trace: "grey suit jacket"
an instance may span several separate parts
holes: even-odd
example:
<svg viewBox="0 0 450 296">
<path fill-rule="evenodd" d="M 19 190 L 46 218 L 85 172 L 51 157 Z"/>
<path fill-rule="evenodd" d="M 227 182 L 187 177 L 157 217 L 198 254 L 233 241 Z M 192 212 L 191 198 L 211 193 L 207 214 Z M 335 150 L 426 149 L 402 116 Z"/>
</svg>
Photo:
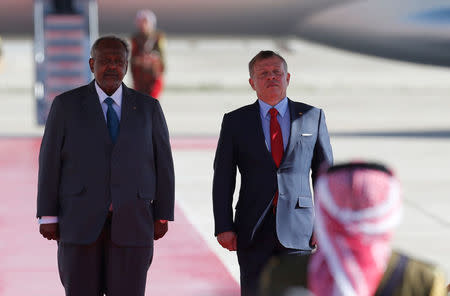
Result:
<svg viewBox="0 0 450 296">
<path fill-rule="evenodd" d="M 241 108 L 224 115 L 221 131 L 214 163 L 213 196 L 213 206 L 215 222 L 215 235 L 227 231 L 236 231 L 238 239 L 238 248 L 247 246 L 251 241 L 260 223 L 270 207 L 275 192 L 279 190 L 279 197 L 277 207 L 277 234 L 280 241 L 285 247 L 303 250 L 310 250 L 309 241 L 312 234 L 314 217 L 313 200 L 310 185 L 310 172 L 314 181 L 322 163 L 332 164 L 333 160 L 332 152 L 324 114 L 322 110 L 309 105 L 289 100 L 289 108 L 291 120 L 291 134 L 279 168 L 275 164 L 271 155 L 266 146 L 261 121 L 258 102 Z M 241 176 L 241 183 L 234 221 L 232 204 L 237 168 Z"/>
<path fill-rule="evenodd" d="M 111 202 L 113 202 L 112 239 L 116 244 L 126 246 L 153 246 L 153 221 L 159 219 L 173 220 L 174 212 L 174 172 L 168 131 L 162 110 L 157 100 L 128 88 L 123 83 L 123 95 L 120 128 L 117 142 L 113 145 L 109 136 L 104 116 L 93 80 L 90 84 L 59 95 L 54 100 L 47 121 L 39 155 L 39 170 L 37 208 L 37 216 L 58 216 L 60 228 L 60 241 L 70 243 L 89 244 L 95 241 L 102 230 Z"/>
</svg>

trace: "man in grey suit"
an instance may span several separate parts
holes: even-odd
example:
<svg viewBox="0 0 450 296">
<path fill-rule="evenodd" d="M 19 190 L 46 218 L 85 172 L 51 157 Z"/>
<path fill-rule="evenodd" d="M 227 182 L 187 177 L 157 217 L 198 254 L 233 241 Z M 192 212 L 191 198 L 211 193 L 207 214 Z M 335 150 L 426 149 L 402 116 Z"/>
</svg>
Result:
<svg viewBox="0 0 450 296">
<path fill-rule="evenodd" d="M 153 257 L 153 240 L 161 238 L 168 230 L 168 220 L 174 220 L 174 172 L 168 131 L 162 110 L 157 100 L 126 87 L 122 80 L 127 71 L 129 50 L 125 41 L 112 35 L 97 39 L 92 47 L 89 65 L 96 79 L 89 84 L 64 93 L 55 98 L 48 116 L 39 156 L 39 173 L 37 207 L 37 216 L 40 220 L 40 231 L 44 238 L 58 240 L 58 262 L 60 277 L 67 295 L 144 296 L 146 276 Z"/>
<path fill-rule="evenodd" d="M 288 99 L 286 93 L 290 78 L 285 60 L 273 51 L 261 51 L 249 63 L 250 85 L 256 92 L 258 99 L 254 104 L 248 105 L 224 115 L 221 131 L 214 163 L 213 198 L 213 205 L 215 224 L 215 234 L 219 243 L 226 249 L 237 252 L 240 268 L 241 292 L 243 296 L 258 295 L 258 283 L 261 271 L 271 256 L 278 254 L 291 254 L 295 256 L 309 254 L 315 247 L 313 236 L 314 205 L 310 185 L 310 172 L 314 183 L 321 163 L 331 165 L 333 161 L 332 151 L 323 111 L 315 107 Z M 241 186 L 234 219 L 232 206 L 237 168 L 241 176 Z"/>
</svg>

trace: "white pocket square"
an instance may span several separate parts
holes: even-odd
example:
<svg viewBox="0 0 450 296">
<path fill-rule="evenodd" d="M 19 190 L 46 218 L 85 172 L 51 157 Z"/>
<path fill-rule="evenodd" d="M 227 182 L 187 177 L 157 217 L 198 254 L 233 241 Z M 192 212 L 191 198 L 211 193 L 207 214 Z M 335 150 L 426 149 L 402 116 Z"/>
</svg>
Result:
<svg viewBox="0 0 450 296">
<path fill-rule="evenodd" d="M 301 136 L 312 136 L 312 134 L 308 133 L 302 133 Z"/>
</svg>

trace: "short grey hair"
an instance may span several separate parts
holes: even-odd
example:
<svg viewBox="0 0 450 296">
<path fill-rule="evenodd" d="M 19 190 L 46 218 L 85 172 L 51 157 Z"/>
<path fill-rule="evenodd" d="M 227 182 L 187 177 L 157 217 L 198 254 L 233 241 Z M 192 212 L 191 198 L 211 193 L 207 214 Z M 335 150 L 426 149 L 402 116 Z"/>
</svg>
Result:
<svg viewBox="0 0 450 296">
<path fill-rule="evenodd" d="M 127 60 L 129 56 L 129 46 L 127 42 L 123 39 L 117 36 L 113 35 L 106 35 L 108 36 L 103 36 L 97 39 L 92 46 L 90 52 L 91 58 L 94 58 L 97 50 L 101 43 L 106 40 L 117 41 L 121 43 L 125 50 Z"/>
<path fill-rule="evenodd" d="M 264 51 L 260 51 L 257 55 L 252 58 L 248 65 L 250 77 L 253 75 L 254 69 L 253 69 L 256 62 L 273 57 L 277 57 L 278 58 L 282 61 L 285 71 L 288 72 L 288 68 L 287 63 L 283 57 L 277 53 L 271 50 L 262 50 Z"/>
</svg>

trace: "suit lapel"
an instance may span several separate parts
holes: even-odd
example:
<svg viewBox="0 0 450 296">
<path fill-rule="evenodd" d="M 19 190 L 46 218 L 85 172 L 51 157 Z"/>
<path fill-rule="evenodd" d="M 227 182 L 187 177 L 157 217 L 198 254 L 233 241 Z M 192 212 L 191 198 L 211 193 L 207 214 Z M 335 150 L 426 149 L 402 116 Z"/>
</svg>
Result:
<svg viewBox="0 0 450 296">
<path fill-rule="evenodd" d="M 298 137 L 300 133 L 303 121 L 302 118 L 305 110 L 302 110 L 302 108 L 296 108 L 299 106 L 293 102 L 289 99 L 288 98 L 288 103 L 290 115 L 290 123 L 291 121 L 289 140 L 280 166 L 282 166 L 283 162 L 287 155 L 288 155 L 292 152 L 295 147 Z"/>
<path fill-rule="evenodd" d="M 82 111 L 86 118 L 86 126 L 96 134 L 96 138 L 101 139 L 108 144 L 112 144 L 106 124 L 106 122 L 102 108 L 100 104 L 99 98 L 95 88 L 94 80 L 87 87 L 87 92 L 85 96 L 81 100 Z"/>
<path fill-rule="evenodd" d="M 255 119 L 251 121 L 255 123 L 255 126 L 250 127 L 252 131 L 253 130 L 257 132 L 253 133 L 251 132 L 247 134 L 249 134 L 249 140 L 253 142 L 253 143 L 257 143 L 257 147 L 264 150 L 262 152 L 267 160 L 267 161 L 271 162 L 274 167 L 276 167 L 276 165 L 274 161 L 270 151 L 269 152 L 268 148 L 264 134 L 261 118 L 260 107 L 258 101 L 257 101 L 252 105 L 251 109 L 253 113 L 252 116 Z M 254 136 L 254 138 L 250 136 L 250 135 Z"/>
<path fill-rule="evenodd" d="M 122 96 L 121 116 L 120 123 L 119 132 L 115 146 L 116 148 L 122 142 L 124 141 L 124 135 L 133 134 L 133 130 L 135 125 L 134 122 L 136 118 L 133 113 L 136 111 L 136 102 L 135 97 L 126 86 L 125 84 L 122 84 L 123 91 Z"/>
</svg>

